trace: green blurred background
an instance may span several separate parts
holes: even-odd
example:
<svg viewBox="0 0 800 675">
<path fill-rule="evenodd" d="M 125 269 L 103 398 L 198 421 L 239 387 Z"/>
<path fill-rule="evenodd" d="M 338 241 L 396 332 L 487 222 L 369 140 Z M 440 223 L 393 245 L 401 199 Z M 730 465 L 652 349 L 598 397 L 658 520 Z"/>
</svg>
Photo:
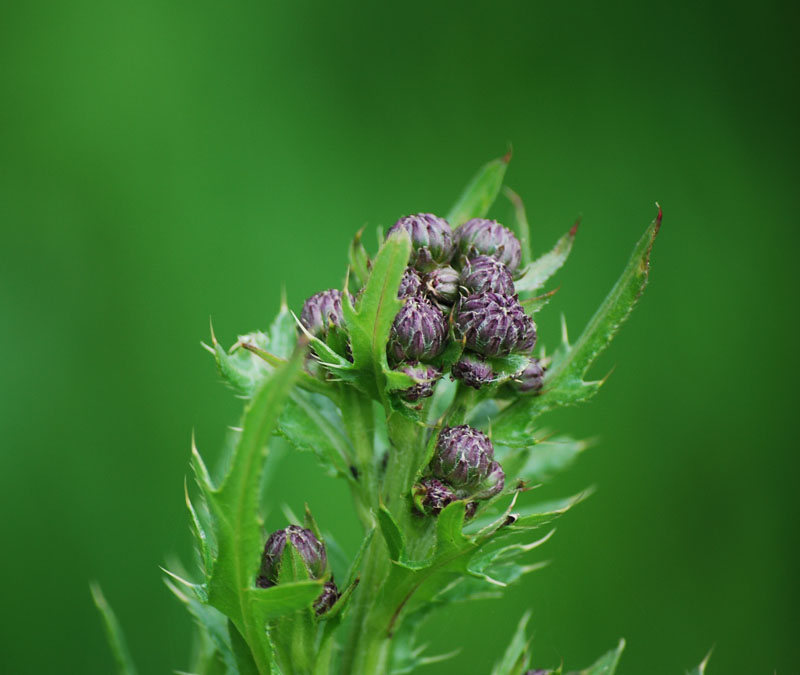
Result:
<svg viewBox="0 0 800 675">
<path fill-rule="evenodd" d="M 429 674 L 489 672 L 525 607 L 533 609 L 534 652 L 541 664 L 582 667 L 626 637 L 621 675 L 682 673 L 716 645 L 708 673 L 798 673 L 798 445 L 796 441 L 797 320 L 798 50 L 791 3 L 500 2 L 491 4 L 344 2 L 32 2 L 0 8 L 0 474 L 2 611 L 0 669 L 3 673 L 110 673 L 113 667 L 87 587 L 97 578 L 122 621 L 141 673 L 168 673 L 187 665 L 191 622 L 161 582 L 160 564 L 174 555 L 189 557 L 190 539 L 182 493 L 192 428 L 203 451 L 213 456 L 242 406 L 218 381 L 211 359 L 200 349 L 211 316 L 221 341 L 269 323 L 284 283 L 294 310 L 314 291 L 340 284 L 350 235 L 417 211 L 444 212 L 477 167 L 514 146 L 507 182 L 525 198 L 540 253 L 583 214 L 583 225 L 556 300 L 538 319 L 543 341 L 553 345 L 562 309 L 576 334 L 615 279 L 659 200 L 665 211 L 647 294 L 594 373 L 615 372 L 594 404 L 554 415 L 546 422 L 562 431 L 601 439 L 574 468 L 543 490 L 555 497 L 596 483 L 598 493 L 564 519 L 541 555 L 553 562 L 504 598 L 451 610 L 428 628 L 433 651 L 463 650 L 452 662 L 429 667 Z M 291 456 L 272 502 L 300 508 L 304 499 L 352 551 L 351 512 L 345 491 L 321 475 L 310 456 Z"/>
</svg>

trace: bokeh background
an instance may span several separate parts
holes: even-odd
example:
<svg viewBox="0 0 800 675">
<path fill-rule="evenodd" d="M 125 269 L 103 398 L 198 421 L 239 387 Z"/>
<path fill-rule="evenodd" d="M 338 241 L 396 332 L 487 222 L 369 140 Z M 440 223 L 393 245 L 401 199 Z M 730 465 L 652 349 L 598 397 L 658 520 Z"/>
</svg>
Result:
<svg viewBox="0 0 800 675">
<path fill-rule="evenodd" d="M 659 200 L 666 213 L 644 299 L 594 373 L 617 368 L 596 402 L 549 417 L 549 426 L 600 442 L 544 492 L 555 497 L 597 484 L 597 494 L 563 519 L 541 556 L 553 562 L 500 600 L 456 608 L 428 626 L 432 651 L 463 650 L 451 662 L 429 667 L 429 674 L 489 672 L 525 607 L 533 609 L 534 651 L 540 664 L 584 667 L 624 636 L 628 643 L 619 674 L 681 674 L 716 646 L 708 673 L 797 673 L 800 660 L 798 564 L 797 321 L 798 50 L 791 2 L 699 2 L 441 3 L 305 2 L 33 1 L 0 8 L 0 542 L 0 671 L 4 673 L 110 673 L 113 666 L 88 591 L 89 579 L 99 580 L 122 621 L 141 673 L 167 673 L 187 665 L 191 622 L 161 582 L 159 565 L 172 556 L 189 557 L 190 541 L 182 493 L 192 428 L 203 451 L 213 456 L 242 406 L 219 382 L 211 360 L 200 348 L 211 317 L 222 342 L 269 323 L 284 283 L 293 309 L 316 290 L 340 285 L 349 237 L 364 224 L 370 231 L 412 211 L 444 212 L 479 165 L 514 147 L 507 182 L 525 197 L 540 253 L 582 215 L 583 225 L 556 299 L 539 318 L 542 340 L 554 345 L 560 310 L 576 334 L 612 284 Z M 299 508 L 306 499 L 349 551 L 356 545 L 346 493 L 319 473 L 311 457 L 289 456 L 271 502 Z"/>
</svg>

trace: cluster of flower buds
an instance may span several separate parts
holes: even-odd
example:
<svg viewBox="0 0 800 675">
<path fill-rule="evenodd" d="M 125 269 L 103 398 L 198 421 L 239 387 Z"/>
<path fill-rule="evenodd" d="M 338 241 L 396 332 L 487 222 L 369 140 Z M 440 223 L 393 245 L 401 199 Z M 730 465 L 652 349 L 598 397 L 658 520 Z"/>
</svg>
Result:
<svg viewBox="0 0 800 675">
<path fill-rule="evenodd" d="M 488 500 L 502 492 L 505 482 L 505 475 L 501 466 L 494 458 L 494 451 L 491 441 L 484 433 L 467 425 L 445 427 L 439 435 L 433 458 L 428 468 L 428 475 L 415 487 L 415 501 L 421 511 L 435 515 L 454 500 L 469 499 L 468 515 L 472 515 L 477 507 L 477 501 Z"/>
<path fill-rule="evenodd" d="M 267 539 L 262 555 L 260 572 L 256 580 L 256 586 L 260 588 L 268 588 L 279 583 L 281 563 L 287 540 L 299 555 L 311 579 L 321 579 L 327 573 L 327 557 L 324 544 L 318 539 L 311 530 L 295 525 L 291 525 L 272 533 Z M 335 603 L 339 597 L 338 589 L 332 579 L 323 584 L 323 591 L 314 603 L 314 609 L 318 615 L 328 611 Z"/>
<path fill-rule="evenodd" d="M 479 218 L 470 220 L 453 231 L 447 221 L 432 214 L 417 214 L 402 218 L 389 229 L 387 236 L 404 229 L 411 238 L 412 252 L 397 295 L 406 302 L 395 318 L 387 350 L 390 362 L 395 368 L 412 376 L 420 383 L 400 393 L 407 401 L 415 401 L 432 394 L 436 376 L 432 370 L 423 366 L 435 359 L 446 349 L 450 322 L 456 339 L 463 341 L 464 351 L 460 360 L 452 366 L 451 376 L 476 389 L 499 380 L 486 359 L 506 356 L 513 353 L 530 354 L 536 341 L 536 331 L 532 319 L 526 314 L 517 297 L 513 280 L 521 259 L 521 243 L 511 231 L 495 221 Z M 531 359 L 530 365 L 515 377 L 512 384 L 521 394 L 538 390 L 532 368 L 536 361 Z"/>
</svg>

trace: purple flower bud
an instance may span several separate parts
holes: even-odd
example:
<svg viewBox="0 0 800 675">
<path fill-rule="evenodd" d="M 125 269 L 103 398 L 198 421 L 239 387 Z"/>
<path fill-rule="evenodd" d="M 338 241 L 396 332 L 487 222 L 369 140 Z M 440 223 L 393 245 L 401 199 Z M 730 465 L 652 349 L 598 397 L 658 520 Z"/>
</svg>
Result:
<svg viewBox="0 0 800 675">
<path fill-rule="evenodd" d="M 415 488 L 415 496 L 417 502 L 424 512 L 434 515 L 438 515 L 446 506 L 457 498 L 451 488 L 444 483 L 434 478 L 425 478 Z"/>
<path fill-rule="evenodd" d="M 467 385 L 476 389 L 490 382 L 494 379 L 494 374 L 490 365 L 477 355 L 469 353 L 464 353 L 460 359 L 452 366 L 451 373 L 452 377 L 462 381 Z"/>
<path fill-rule="evenodd" d="M 314 601 L 314 609 L 316 614 L 320 615 L 330 610 L 339 598 L 339 593 L 334 581 L 329 581 L 324 584 L 322 594 Z"/>
<path fill-rule="evenodd" d="M 447 482 L 455 488 L 473 488 L 478 486 L 487 478 L 493 463 L 494 451 L 489 438 L 482 432 L 467 425 L 452 427 L 445 427 L 439 436 L 431 465 L 432 472 L 438 478 Z"/>
<path fill-rule="evenodd" d="M 400 396 L 406 401 L 413 402 L 431 396 L 435 385 L 442 375 L 442 370 L 431 365 L 412 362 L 410 363 L 401 364 L 395 369 L 408 375 L 416 380 L 417 384 L 400 392 Z"/>
<path fill-rule="evenodd" d="M 388 231 L 387 238 L 400 229 L 404 229 L 410 234 L 412 245 L 412 252 L 408 264 L 425 273 L 432 269 L 438 264 L 447 263 L 453 255 L 453 236 L 452 231 L 447 221 L 432 214 L 422 213 L 404 217 L 397 221 Z"/>
<path fill-rule="evenodd" d="M 545 370 L 537 358 L 531 357 L 528 364 L 522 372 L 516 375 L 512 381 L 514 388 L 520 393 L 534 394 L 542 389 Z"/>
<path fill-rule="evenodd" d="M 425 287 L 429 294 L 439 303 L 446 306 L 452 305 L 458 297 L 460 282 L 460 275 L 456 270 L 449 266 L 444 265 L 435 269 L 428 274 L 425 279 Z"/>
<path fill-rule="evenodd" d="M 422 280 L 418 272 L 413 267 L 407 267 L 404 272 L 403 276 L 401 280 L 398 292 L 398 298 L 402 299 L 417 295 L 419 295 L 422 291 Z"/>
<path fill-rule="evenodd" d="M 505 474 L 500 464 L 495 460 L 491 465 L 489 471 L 484 487 L 481 491 L 474 495 L 474 499 L 487 500 L 502 492 L 505 482 Z"/>
<path fill-rule="evenodd" d="M 444 349 L 447 337 L 447 325 L 445 317 L 441 310 L 425 298 L 417 296 L 406 299 L 403 307 L 396 316 L 393 322 L 387 347 L 388 355 L 394 362 L 411 361 L 426 361 L 438 356 Z"/>
<path fill-rule="evenodd" d="M 521 245 L 516 236 L 508 229 L 493 220 L 477 218 L 467 222 L 456 230 L 456 245 L 459 251 L 468 259 L 482 255 L 493 256 L 507 266 L 509 272 L 513 274 L 519 265 L 521 256 Z"/>
<path fill-rule="evenodd" d="M 536 333 L 533 321 L 526 313 L 516 298 L 489 292 L 481 295 L 471 295 L 461 302 L 456 309 L 454 326 L 457 337 L 464 340 L 467 349 L 487 357 L 504 356 L 514 351 L 525 352 L 532 350 L 536 339 Z"/>
<path fill-rule="evenodd" d="M 334 288 L 315 294 L 306 300 L 302 309 L 300 321 L 309 333 L 324 340 L 331 327 L 339 327 L 343 326 L 342 301 L 342 293 Z"/>
<path fill-rule="evenodd" d="M 513 296 L 515 292 L 512 276 L 504 264 L 497 259 L 490 256 L 481 255 L 467 261 L 462 276 L 462 285 L 472 294 L 482 294 L 488 292 L 492 292 L 504 295 Z"/>
<path fill-rule="evenodd" d="M 256 581 L 256 585 L 261 588 L 266 588 L 276 584 L 278 580 L 281 561 L 287 538 L 295 548 L 304 562 L 311 578 L 319 578 L 324 575 L 327 567 L 327 559 L 324 544 L 317 539 L 311 530 L 295 525 L 290 525 L 284 529 L 273 532 L 268 538 L 263 551 L 260 573 Z"/>
</svg>

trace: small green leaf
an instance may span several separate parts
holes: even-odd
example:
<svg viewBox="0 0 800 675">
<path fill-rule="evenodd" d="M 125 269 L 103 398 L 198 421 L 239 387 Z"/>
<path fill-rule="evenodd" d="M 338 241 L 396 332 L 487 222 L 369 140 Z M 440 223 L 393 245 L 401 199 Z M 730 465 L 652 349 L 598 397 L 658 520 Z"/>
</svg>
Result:
<svg viewBox="0 0 800 675">
<path fill-rule="evenodd" d="M 386 240 L 378 252 L 362 295 L 354 308 L 347 294 L 343 299 L 343 311 L 346 327 L 350 340 L 353 362 L 347 377 L 359 388 L 376 400 L 388 405 L 387 390 L 399 385 L 394 379 L 391 386 L 387 384 L 387 373 L 391 372 L 387 361 L 386 348 L 392 323 L 403 302 L 396 297 L 411 250 L 411 241 L 406 231 L 400 231 Z"/>
<path fill-rule="evenodd" d="M 90 588 L 94 602 L 101 615 L 108 643 L 114 657 L 119 675 L 136 675 L 137 671 L 127 646 L 121 626 L 115 614 L 105 599 L 99 584 L 92 582 Z"/>
<path fill-rule="evenodd" d="M 528 650 L 529 644 L 529 640 L 526 636 L 526 628 L 531 615 L 529 610 L 522 617 L 506 651 L 501 661 L 496 664 L 492 671 L 492 675 L 522 675 L 529 666 Z"/>
<path fill-rule="evenodd" d="M 507 154 L 484 165 L 472 179 L 447 215 L 447 220 L 454 229 L 471 219 L 485 216 L 494 202 L 500 190 L 507 167 L 511 157 L 510 150 Z"/>
<path fill-rule="evenodd" d="M 584 670 L 580 671 L 579 675 L 614 675 L 619 662 L 620 658 L 625 646 L 625 640 L 621 639 L 616 649 L 609 651 L 591 666 Z"/>
<path fill-rule="evenodd" d="M 556 407 L 575 404 L 587 400 L 600 388 L 602 381 L 587 382 L 583 379 L 591 364 L 607 346 L 629 314 L 647 284 L 652 247 L 661 225 L 661 210 L 637 243 L 625 269 L 613 288 L 589 322 L 577 342 L 571 346 L 563 329 L 563 345 L 553 358 L 553 362 L 545 375 L 543 388 L 539 396 L 520 398 L 498 414 L 493 426 L 493 434 L 500 444 L 520 445 L 531 436 L 535 417 L 539 414 Z"/>
<path fill-rule="evenodd" d="M 378 521 L 380 529 L 389 551 L 390 559 L 397 562 L 405 560 L 405 543 L 403 534 L 394 518 L 385 506 L 382 504 L 378 510 Z"/>
<path fill-rule="evenodd" d="M 549 278 L 563 266 L 571 251 L 579 225 L 579 221 L 572 226 L 568 233 L 562 236 L 552 250 L 525 266 L 520 273 L 520 278 L 515 281 L 515 287 L 518 293 L 523 296 L 537 290 L 543 286 Z"/>
<path fill-rule="evenodd" d="M 369 275 L 370 260 L 362 241 L 364 228 L 361 228 L 354 237 L 349 248 L 349 255 L 350 269 L 352 272 L 352 276 L 356 282 L 359 288 L 365 284 Z"/>
<path fill-rule="evenodd" d="M 523 267 L 529 264 L 532 260 L 532 256 L 530 236 L 530 230 L 523 202 L 520 196 L 507 186 L 504 189 L 504 193 L 511 203 L 514 209 L 514 218 L 513 227 L 520 242 L 521 246 L 521 262 Z"/>
</svg>

